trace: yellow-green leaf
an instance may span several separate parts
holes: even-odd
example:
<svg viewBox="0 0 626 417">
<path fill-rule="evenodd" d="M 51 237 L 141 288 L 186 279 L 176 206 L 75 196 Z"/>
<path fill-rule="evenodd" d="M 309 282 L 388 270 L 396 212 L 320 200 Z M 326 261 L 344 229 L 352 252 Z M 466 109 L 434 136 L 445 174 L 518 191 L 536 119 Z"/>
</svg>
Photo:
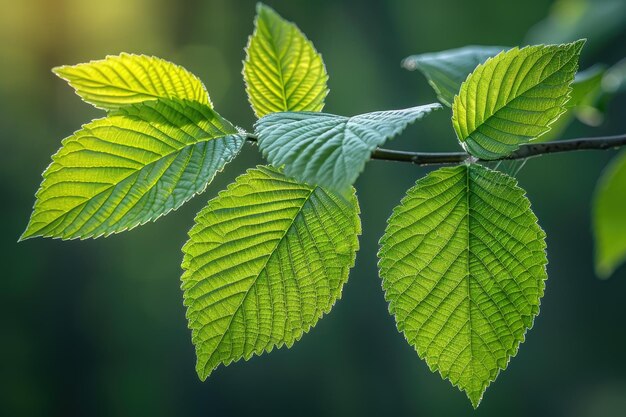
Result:
<svg viewBox="0 0 626 417">
<path fill-rule="evenodd" d="M 565 130 L 576 117 L 588 124 L 591 122 L 597 123 L 598 118 L 602 119 L 602 112 L 595 107 L 596 102 L 603 94 L 602 81 L 607 71 L 603 65 L 596 65 L 583 71 L 577 73 L 574 81 L 571 85 L 572 89 L 570 96 L 570 100 L 565 104 L 566 111 L 550 126 L 550 130 L 535 140 L 535 142 L 545 142 L 557 139 L 562 135 Z"/>
<path fill-rule="evenodd" d="M 418 181 L 394 211 L 381 242 L 379 266 L 389 310 L 395 317 L 399 329 L 432 371 L 438 370 L 442 376 L 466 392 L 474 407 L 478 406 L 485 390 L 514 355 L 538 312 L 546 278 L 545 233 L 538 225 L 527 198 L 512 177 L 476 164 L 437 169 Z"/>
<path fill-rule="evenodd" d="M 516 48 L 503 52 L 481 64 L 467 77 L 454 101 L 452 122 L 461 145 L 471 154 L 481 159 L 496 159 L 510 154 L 524 144 L 549 131 L 551 125 L 565 110 L 565 105 L 569 98 L 570 87 L 578 67 L 578 59 L 584 40 L 561 45 L 542 45 L 530 46 L 520 49 Z"/>
<path fill-rule="evenodd" d="M 117 56 L 107 56 L 105 59 L 71 66 L 54 67 L 53 72 L 68 82 L 83 100 L 99 108 L 107 110 L 115 110 L 121 107 L 136 103 L 163 98 L 173 98 L 189 100 L 212 106 L 207 92 L 203 84 L 196 76 L 179 66 L 159 58 L 148 56 L 123 53 Z"/>
<path fill-rule="evenodd" d="M 177 208 L 196 194 L 202 192 L 218 171 L 237 154 L 245 140 L 233 126 L 207 106 L 194 102 L 164 99 L 126 107 L 105 118 L 95 120 L 64 140 L 61 149 L 52 157 L 53 161 L 43 174 L 44 179 L 38 192 L 33 214 L 22 239 L 35 236 L 58 237 L 63 239 L 96 237 L 126 230 L 155 219 Z"/>
<path fill-rule="evenodd" d="M 328 78 L 324 64 L 321 57 L 314 48 L 312 44 L 294 24 L 285 20 L 269 7 L 259 3 L 255 23 L 255 29 L 246 50 L 247 54 L 244 64 L 243 74 L 246 84 L 246 91 L 251 105 L 258 118 L 273 112 L 290 111 L 321 111 L 328 91 L 326 82 Z"/>
<path fill-rule="evenodd" d="M 184 249 L 182 286 L 193 343 L 196 347 L 198 376 L 203 380 L 220 364 L 227 365 L 242 358 L 246 359 L 285 345 L 289 347 L 314 325 L 333 305 L 339 297 L 355 259 L 360 231 L 359 210 L 354 190 L 348 199 L 344 199 L 319 187 L 305 185 L 297 182 L 271 167 L 258 167 L 241 176 L 198 214 Z"/>
</svg>

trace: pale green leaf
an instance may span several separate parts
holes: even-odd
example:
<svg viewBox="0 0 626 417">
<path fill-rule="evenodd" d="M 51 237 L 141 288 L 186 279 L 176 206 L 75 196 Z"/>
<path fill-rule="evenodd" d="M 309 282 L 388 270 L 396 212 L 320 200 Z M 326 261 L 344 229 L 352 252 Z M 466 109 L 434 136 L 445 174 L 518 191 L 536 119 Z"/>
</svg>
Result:
<svg viewBox="0 0 626 417">
<path fill-rule="evenodd" d="M 379 266 L 389 310 L 395 317 L 398 328 L 433 372 L 437 370 L 454 385 L 466 392 L 474 407 L 478 405 L 486 388 L 507 365 L 510 357 L 514 356 L 538 312 L 546 278 L 545 234 L 539 226 L 524 192 L 511 177 L 475 164 L 438 169 L 417 182 L 393 213 L 381 242 Z"/>
<path fill-rule="evenodd" d="M 227 365 L 242 358 L 246 359 L 285 345 L 289 347 L 314 325 L 333 305 L 340 296 L 342 288 L 354 263 L 360 231 L 359 208 L 354 193 L 345 200 L 319 187 L 312 187 L 298 183 L 271 167 L 258 167 L 241 176 L 198 214 L 184 249 L 182 285 L 192 341 L 196 347 L 198 376 L 203 380 L 220 364 Z"/>
<path fill-rule="evenodd" d="M 549 131 L 551 124 L 564 112 L 578 64 L 578 57 L 585 40 L 581 40 L 570 44 L 529 46 L 521 49 L 514 48 L 489 59 L 483 64 L 479 65 L 462 85 L 458 96 L 456 96 L 452 107 L 453 113 L 452 122 L 461 144 L 469 153 L 481 159 L 496 159 L 509 154 L 518 149 L 520 145 L 530 141 Z"/>
<path fill-rule="evenodd" d="M 53 161 L 43 174 L 44 179 L 38 192 L 33 214 L 22 239 L 35 236 L 58 237 L 65 239 L 95 237 L 123 231 L 153 220 L 177 208 L 196 194 L 202 192 L 218 171 L 237 154 L 245 140 L 233 126 L 207 106 L 194 102 L 164 99 L 126 107 L 106 118 L 95 120 L 64 140 L 61 149 L 52 157 Z"/>
<path fill-rule="evenodd" d="M 294 24 L 283 19 L 271 8 L 260 3 L 257 7 L 257 14 L 254 33 L 250 38 L 246 51 L 243 73 L 246 84 L 246 91 L 251 105 L 258 118 L 273 112 L 290 111 L 320 111 L 323 107 L 328 90 L 326 82 L 328 78 L 321 56 L 317 53 L 312 44 Z"/>
<path fill-rule="evenodd" d="M 204 86 L 198 78 L 183 68 L 167 61 L 155 57 L 122 53 L 117 56 L 107 56 L 105 59 L 71 66 L 54 67 L 53 72 L 68 82 L 83 100 L 99 108 L 107 110 L 114 110 L 128 105 L 161 98 L 186 99 L 211 106 L 211 102 Z"/>
<path fill-rule="evenodd" d="M 574 81 L 571 86 L 572 88 L 570 100 L 566 104 L 566 108 L 575 108 L 583 104 L 592 102 L 601 89 L 602 81 L 607 70 L 606 66 L 598 64 L 576 74 Z"/>
<path fill-rule="evenodd" d="M 426 78 L 437 94 L 438 99 L 447 106 L 451 107 L 455 96 L 459 91 L 462 84 L 470 73 L 480 64 L 508 48 L 499 46 L 479 46 L 471 45 L 460 48 L 438 52 L 413 55 L 406 58 L 402 61 L 402 66 L 410 71 L 419 70 Z"/>
<path fill-rule="evenodd" d="M 626 91 L 626 58 L 623 58 L 608 69 L 605 76 L 602 81 L 602 86 L 605 93 L 609 95 L 621 92 Z"/>
<path fill-rule="evenodd" d="M 607 278 L 614 272 L 616 268 L 626 260 L 626 152 L 623 152 L 608 166 L 598 183 L 593 202 L 593 228 L 595 237 L 596 253 L 596 273 L 603 278 Z"/>
<path fill-rule="evenodd" d="M 442 108 L 440 104 L 430 104 L 406 109 L 375 112 L 348 117 L 316 112 L 285 112 L 270 114 L 260 119 L 255 126 L 261 151 L 271 164 L 278 167 L 284 166 L 285 174 L 306 183 L 320 185 L 341 192 L 347 191 L 357 178 L 376 147 L 398 134 L 409 124 L 436 109 Z"/>
</svg>

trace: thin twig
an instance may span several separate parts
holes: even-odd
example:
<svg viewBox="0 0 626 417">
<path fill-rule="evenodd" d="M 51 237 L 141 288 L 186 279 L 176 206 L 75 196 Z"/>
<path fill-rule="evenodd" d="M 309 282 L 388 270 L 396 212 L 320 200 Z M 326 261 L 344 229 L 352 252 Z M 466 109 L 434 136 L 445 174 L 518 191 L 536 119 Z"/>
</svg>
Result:
<svg viewBox="0 0 626 417">
<path fill-rule="evenodd" d="M 588 138 L 581 138 L 523 145 L 517 150 L 509 155 L 495 160 L 513 160 L 524 159 L 537 156 L 554 153 L 569 152 L 583 150 L 604 150 L 618 148 L 626 145 L 626 134 L 621 135 L 596 137 Z M 430 153 L 401 151 L 381 148 L 377 148 L 372 154 L 371 159 L 390 161 L 406 162 L 422 166 L 429 165 L 451 164 L 460 163 L 472 158 L 467 152 L 444 152 Z M 256 142 L 258 138 L 254 135 L 248 134 L 246 139 L 252 142 Z"/>
</svg>

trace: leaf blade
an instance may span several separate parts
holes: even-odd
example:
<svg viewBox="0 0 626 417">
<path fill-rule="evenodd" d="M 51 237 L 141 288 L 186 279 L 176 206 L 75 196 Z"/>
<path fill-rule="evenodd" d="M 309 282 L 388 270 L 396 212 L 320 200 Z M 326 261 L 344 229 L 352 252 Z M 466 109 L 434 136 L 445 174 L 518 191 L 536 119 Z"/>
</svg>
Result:
<svg viewBox="0 0 626 417">
<path fill-rule="evenodd" d="M 454 99 L 452 122 L 461 145 L 470 153 L 478 158 L 487 160 L 496 159 L 514 152 L 520 145 L 528 142 L 549 131 L 551 125 L 564 112 L 578 64 L 578 59 L 584 40 L 561 45 L 542 45 L 530 46 L 520 49 L 514 48 L 489 59 L 474 70 L 463 84 L 459 93 Z"/>
<path fill-rule="evenodd" d="M 195 101 L 212 107 L 208 94 L 203 84 L 196 76 L 179 66 L 159 58 L 151 56 L 122 53 L 116 56 L 108 56 L 104 59 L 70 66 L 55 67 L 52 72 L 69 83 L 84 101 L 104 110 L 111 111 L 133 104 L 160 99 L 177 99 Z"/>
<path fill-rule="evenodd" d="M 53 161 L 43 174 L 44 179 L 39 190 L 31 219 L 22 239 L 39 236 L 67 239 L 105 236 L 126 230 L 156 219 L 181 205 L 205 189 L 207 185 L 226 163 L 236 156 L 245 140 L 232 125 L 208 107 L 194 102 L 173 100 L 160 100 L 126 107 L 108 117 L 95 120 L 64 140 L 61 149 L 52 157 Z"/>
<path fill-rule="evenodd" d="M 283 19 L 272 8 L 260 3 L 257 6 L 257 14 L 254 33 L 250 38 L 246 51 L 243 72 L 248 98 L 256 116 L 259 118 L 273 112 L 290 111 L 321 111 L 328 91 L 326 82 L 328 78 L 324 64 L 321 57 L 310 42 L 296 25 Z"/>
<path fill-rule="evenodd" d="M 514 355 L 538 312 L 546 275 L 545 235 L 537 223 L 528 201 L 514 179 L 478 165 L 472 164 L 436 170 L 418 181 L 394 211 L 381 242 L 379 267 L 390 312 L 395 316 L 398 328 L 433 372 L 437 370 L 454 385 L 466 392 L 474 407 L 478 406 L 484 391 Z"/>
<path fill-rule="evenodd" d="M 358 204 L 353 194 L 348 202 L 318 187 L 310 187 L 296 182 L 270 167 L 258 167 L 241 176 L 199 213 L 184 249 L 182 285 L 189 324 L 198 359 L 196 370 L 203 381 L 220 364 L 227 365 L 242 358 L 246 359 L 284 345 L 289 347 L 313 326 L 340 296 L 342 287 L 354 262 L 360 231 Z"/>
<path fill-rule="evenodd" d="M 325 113 L 301 112 L 283 112 L 271 114 L 263 117 L 255 125 L 255 131 L 259 140 L 259 147 L 263 154 L 272 165 L 284 168 L 285 174 L 306 183 L 323 186 L 341 193 L 346 192 L 355 181 L 373 152 L 377 147 L 398 134 L 409 124 L 435 110 L 440 109 L 441 105 L 435 103 L 406 109 L 368 113 L 350 117 L 339 116 Z"/>
<path fill-rule="evenodd" d="M 464 47 L 438 52 L 418 54 L 407 57 L 402 62 L 402 67 L 410 71 L 419 70 L 426 78 L 437 94 L 438 99 L 446 106 L 451 107 L 455 97 L 458 93 L 462 84 L 470 73 L 480 64 L 484 63 L 488 59 L 509 48 L 498 46 L 488 46 L 470 45 Z"/>
<path fill-rule="evenodd" d="M 578 72 L 571 86 L 572 88 L 569 101 L 565 105 L 566 111 L 550 127 L 549 131 L 534 140 L 536 142 L 545 142 L 558 139 L 575 118 L 583 121 L 583 119 L 596 119 L 602 114 L 594 105 L 595 101 L 603 94 L 602 89 L 602 80 L 606 72 L 606 68 L 601 65 L 595 65 L 585 70 Z M 585 120 L 584 123 L 589 124 L 589 120 Z"/>
</svg>

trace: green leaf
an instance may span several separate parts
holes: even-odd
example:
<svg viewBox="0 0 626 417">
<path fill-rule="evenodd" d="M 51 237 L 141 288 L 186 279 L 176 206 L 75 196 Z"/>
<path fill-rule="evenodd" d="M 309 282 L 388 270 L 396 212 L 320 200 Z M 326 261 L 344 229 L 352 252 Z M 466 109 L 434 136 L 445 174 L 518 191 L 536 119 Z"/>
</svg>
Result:
<svg viewBox="0 0 626 417">
<path fill-rule="evenodd" d="M 285 174 L 306 183 L 320 185 L 341 192 L 347 191 L 357 178 L 376 147 L 398 134 L 409 124 L 434 110 L 441 108 L 440 104 L 429 104 L 406 109 L 368 113 L 350 117 L 314 112 L 287 112 L 270 114 L 257 121 L 255 128 L 259 141 L 259 146 L 264 155 L 273 166 L 284 167 Z"/>
<path fill-rule="evenodd" d="M 217 172 L 238 153 L 245 140 L 233 126 L 207 106 L 195 102 L 165 99 L 126 107 L 106 118 L 95 120 L 64 140 L 61 148 L 52 158 L 53 162 L 43 174 L 44 179 L 38 192 L 33 214 L 22 239 L 35 236 L 58 237 L 63 239 L 96 237 L 126 230 L 153 220 L 177 208 L 196 194 L 202 192 Z"/>
<path fill-rule="evenodd" d="M 607 278 L 614 272 L 616 268 L 626 260 L 626 152 L 622 152 L 606 169 L 598 183 L 593 202 L 593 225 L 596 247 L 596 273 L 603 278 Z"/>
<path fill-rule="evenodd" d="M 417 182 L 394 211 L 381 242 L 379 266 L 389 310 L 395 317 L 398 328 L 433 372 L 437 370 L 454 385 L 466 392 L 474 407 L 478 405 L 486 388 L 507 365 L 510 357 L 514 356 L 538 312 L 546 278 L 545 234 L 539 226 L 524 192 L 511 177 L 475 164 L 438 169 Z"/>
<path fill-rule="evenodd" d="M 418 70 L 424 75 L 437 94 L 438 99 L 447 106 L 451 107 L 455 96 L 459 91 L 462 84 L 470 73 L 480 64 L 508 48 L 499 46 L 477 46 L 471 45 L 465 47 L 443 51 L 409 56 L 402 61 L 402 66 L 409 71 Z"/>
<path fill-rule="evenodd" d="M 324 100 L 328 92 L 327 83 L 328 76 L 321 57 L 316 51 L 311 43 L 294 24 L 283 19 L 271 8 L 260 3 L 257 6 L 257 16 L 255 20 L 255 30 L 248 43 L 243 71 L 248 98 L 255 113 L 258 118 L 273 112 L 290 111 L 320 111 L 324 105 Z"/>
<path fill-rule="evenodd" d="M 123 53 L 117 56 L 107 56 L 105 59 L 71 66 L 54 67 L 53 72 L 69 83 L 83 100 L 99 108 L 106 110 L 115 110 L 128 105 L 163 98 L 171 98 L 184 99 L 212 106 L 206 89 L 200 80 L 182 67 L 156 57 Z"/>
<path fill-rule="evenodd" d="M 227 365 L 242 358 L 246 359 L 285 345 L 289 348 L 326 313 L 340 296 L 350 268 L 354 265 L 360 231 L 359 210 L 355 194 L 345 200 L 319 187 L 311 187 L 295 182 L 271 167 L 258 167 L 241 176 L 198 214 L 184 249 L 182 285 L 189 324 L 197 355 L 197 374 L 204 381 L 219 364 Z"/>
<path fill-rule="evenodd" d="M 452 123 L 462 146 L 474 156 L 485 160 L 496 159 L 514 152 L 520 145 L 528 142 L 549 131 L 551 124 L 564 112 L 578 64 L 578 57 L 585 40 L 581 40 L 570 44 L 529 46 L 521 49 L 514 48 L 502 53 L 480 65 L 475 70 L 462 85 L 459 94 L 454 101 Z"/>
<path fill-rule="evenodd" d="M 569 101 L 565 105 L 566 111 L 550 126 L 550 130 L 535 140 L 538 142 L 547 142 L 559 138 L 568 126 L 574 119 L 577 116 L 588 124 L 592 124 L 590 119 L 597 119 L 601 113 L 595 108 L 594 104 L 596 100 L 602 93 L 602 81 L 607 68 L 601 65 L 595 65 L 583 71 L 577 73 L 574 81 L 571 86 L 572 88 Z"/>
</svg>

